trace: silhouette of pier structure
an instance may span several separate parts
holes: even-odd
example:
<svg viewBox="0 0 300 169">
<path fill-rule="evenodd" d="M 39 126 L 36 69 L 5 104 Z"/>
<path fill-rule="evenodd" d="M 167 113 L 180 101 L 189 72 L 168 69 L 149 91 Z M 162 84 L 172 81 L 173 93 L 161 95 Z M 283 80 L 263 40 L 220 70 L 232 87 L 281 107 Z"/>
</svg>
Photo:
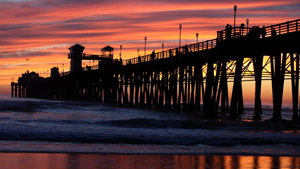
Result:
<svg viewBox="0 0 300 169">
<path fill-rule="evenodd" d="M 202 111 L 206 116 L 217 117 L 219 113 L 229 112 L 229 118 L 234 119 L 240 114 L 244 112 L 242 85 L 242 80 L 255 80 L 255 100 L 254 119 L 260 119 L 262 111 L 261 94 L 261 88 L 262 80 L 272 80 L 273 119 L 281 119 L 281 114 L 284 82 L 287 78 L 291 79 L 293 110 L 293 120 L 299 120 L 298 112 L 299 74 L 299 59 L 300 19 L 282 23 L 261 28 L 257 27 L 247 28 L 243 27 L 227 28 L 217 32 L 217 38 L 201 42 L 125 60 L 112 60 L 112 54 L 96 56 L 83 54 L 84 47 L 77 44 L 70 48 L 71 72 L 61 74 L 57 77 L 45 78 L 28 82 L 11 83 L 12 97 L 23 97 L 62 100 L 73 100 L 128 104 L 135 107 L 179 110 Z M 100 60 L 97 66 L 82 70 L 81 63 L 82 59 Z M 228 81 L 233 82 L 232 93 L 228 92 Z M 109 47 L 102 52 L 112 52 L 113 48 Z M 228 99 L 231 93 L 231 100 Z"/>
</svg>

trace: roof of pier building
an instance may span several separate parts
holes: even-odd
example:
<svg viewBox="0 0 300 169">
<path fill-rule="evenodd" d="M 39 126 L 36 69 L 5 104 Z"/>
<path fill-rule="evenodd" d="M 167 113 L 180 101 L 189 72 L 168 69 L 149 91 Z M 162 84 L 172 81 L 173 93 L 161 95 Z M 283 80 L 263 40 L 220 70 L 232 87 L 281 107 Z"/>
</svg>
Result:
<svg viewBox="0 0 300 169">
<path fill-rule="evenodd" d="M 102 52 L 109 51 L 113 51 L 114 49 L 114 48 L 108 45 L 108 46 L 105 47 L 101 49 Z"/>
<path fill-rule="evenodd" d="M 69 48 L 70 49 L 84 49 L 86 48 L 81 45 L 77 43 L 78 44 L 76 44 Z"/>
<path fill-rule="evenodd" d="M 101 49 L 102 53 L 102 57 L 105 58 L 113 58 L 113 52 L 114 48 L 108 45 L 108 46 L 105 47 Z"/>
<path fill-rule="evenodd" d="M 18 82 L 21 83 L 28 83 L 30 82 L 39 80 L 41 77 L 39 77 L 39 74 L 34 72 L 34 71 L 29 73 L 28 69 L 26 73 L 25 71 L 25 74 L 22 74 L 22 77 L 19 77 Z"/>
</svg>

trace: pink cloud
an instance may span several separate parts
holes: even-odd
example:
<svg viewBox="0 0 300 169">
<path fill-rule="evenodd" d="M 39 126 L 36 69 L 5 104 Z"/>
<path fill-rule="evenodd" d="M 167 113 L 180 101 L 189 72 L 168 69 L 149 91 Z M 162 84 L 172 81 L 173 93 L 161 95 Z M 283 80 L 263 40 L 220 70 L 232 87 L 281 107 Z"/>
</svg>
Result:
<svg viewBox="0 0 300 169">
<path fill-rule="evenodd" d="M 129 58 L 137 56 L 137 49 L 140 49 L 140 54 L 143 54 L 144 42 L 144 37 L 148 36 L 147 45 L 147 54 L 153 50 L 160 51 L 162 42 L 166 49 L 178 46 L 179 23 L 183 25 L 182 32 L 182 42 L 187 44 L 195 42 L 195 34 L 199 32 L 199 39 L 202 40 L 212 39 L 216 37 L 216 31 L 224 28 L 227 23 L 233 24 L 233 7 L 236 3 L 238 7 L 237 16 L 237 24 L 244 23 L 248 17 L 250 20 L 250 26 L 257 25 L 269 25 L 296 19 L 300 14 L 299 10 L 300 4 L 298 0 L 282 1 L 277 0 L 227 1 L 219 0 L 215 1 L 199 0 L 178 1 L 161 0 L 147 1 L 137 0 L 127 1 L 87 0 L 83 1 L 79 0 L 31 0 L 19 2 L 17 1 L 9 1 L 1 2 L 0 25 L 0 63 L 11 66 L 0 66 L 0 76 L 14 76 L 15 79 L 28 69 L 43 72 L 54 66 L 59 66 L 65 64 L 65 71 L 69 65 L 69 60 L 67 59 L 68 47 L 76 43 L 80 43 L 86 47 L 85 53 L 99 54 L 102 47 L 109 45 L 115 47 L 115 56 L 118 57 L 119 50 L 119 46 L 123 45 L 123 50 L 122 54 L 123 58 Z M 9 80 L 5 79 L 0 79 L 0 84 L 10 84 Z M 27 65 L 23 63 L 29 56 L 31 63 Z"/>
</svg>

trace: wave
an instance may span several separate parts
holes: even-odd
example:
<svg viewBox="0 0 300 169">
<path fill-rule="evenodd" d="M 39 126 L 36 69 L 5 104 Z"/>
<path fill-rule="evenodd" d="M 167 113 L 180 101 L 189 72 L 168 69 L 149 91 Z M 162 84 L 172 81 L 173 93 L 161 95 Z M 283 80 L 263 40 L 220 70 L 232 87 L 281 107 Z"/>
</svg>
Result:
<svg viewBox="0 0 300 169">
<path fill-rule="evenodd" d="M 38 110 L 42 110 L 44 111 L 56 109 L 67 109 L 71 110 L 75 108 L 75 109 L 82 108 L 82 109 L 86 108 L 90 108 L 90 107 L 95 105 L 99 105 L 99 103 L 84 102 L 68 101 L 61 101 L 37 99 L 32 99 L 22 98 L 24 99 L 14 98 L 16 99 L 9 98 L 1 99 L 0 97 L 0 111 L 17 111 L 32 112 Z"/>
<path fill-rule="evenodd" d="M 1 100 L 0 103 L 0 110 L 5 111 L 3 110 L 10 111 L 34 111 L 34 109 L 38 107 L 38 105 L 31 101 L 23 101 L 19 102 L 5 101 Z"/>
<path fill-rule="evenodd" d="M 284 120 L 280 121 L 267 120 L 263 121 L 254 121 L 250 122 L 246 121 L 210 120 L 164 120 L 158 119 L 138 118 L 133 119 L 119 120 L 112 120 L 96 121 L 92 120 L 88 121 L 86 120 L 56 119 L 30 119 L 26 120 L 22 119 L 16 120 L 21 123 L 28 124 L 33 123 L 43 125 L 43 124 L 48 125 L 88 125 L 96 127 L 112 127 L 121 128 L 144 129 L 205 129 L 216 130 L 239 131 L 254 131 L 258 132 L 263 131 L 273 131 L 271 132 L 289 131 L 300 132 L 300 124 L 296 122 L 292 121 L 288 121 Z"/>
<path fill-rule="evenodd" d="M 68 121 L 60 121 L 55 124 L 52 121 L 40 123 L 37 121 L 24 122 L 26 121 L 12 123 L 8 122 L 4 122 L 0 123 L 0 140 L 20 141 L 18 140 L 29 141 L 66 142 L 91 143 L 126 144 L 142 144 L 165 145 L 196 145 L 201 144 L 213 146 L 255 145 L 285 144 L 294 145 L 299 145 L 300 136 L 299 131 L 294 129 L 289 132 L 275 132 L 269 130 L 276 128 L 286 129 L 291 126 L 286 124 L 269 122 L 264 123 L 214 122 L 208 121 L 204 122 L 198 121 L 171 121 L 147 119 L 134 119 L 129 120 L 94 122 L 96 123 L 67 120 Z M 255 131 L 258 127 L 260 131 Z"/>
<path fill-rule="evenodd" d="M 156 131 L 147 130 L 143 132 L 131 131 L 133 133 L 124 133 L 120 131 L 114 131 L 109 131 L 104 132 L 84 133 L 79 133 L 75 131 L 63 132 L 59 131 L 53 132 L 49 131 L 37 132 L 36 131 L 32 132 L 29 131 L 25 132 L 0 132 L 1 140 L 20 141 L 36 141 L 59 142 L 67 142 L 90 143 L 102 143 L 117 144 L 121 143 L 126 144 L 143 144 L 166 145 L 196 145 L 201 144 L 213 146 L 228 146 L 243 145 L 282 144 L 299 145 L 300 136 L 283 135 L 282 133 L 270 133 L 266 134 L 258 133 L 247 133 L 250 135 L 248 136 L 241 133 L 233 135 L 226 135 L 223 133 L 218 132 L 210 131 L 211 134 L 207 133 L 203 133 L 199 132 L 198 134 L 188 132 L 188 134 L 172 132 L 164 132 L 160 131 L 160 133 L 154 132 Z"/>
<path fill-rule="evenodd" d="M 153 119 L 137 118 L 139 119 L 117 120 L 112 121 L 96 122 L 99 124 L 105 124 L 118 127 L 139 128 L 153 128 L 151 129 L 160 128 L 167 128 L 190 129 L 211 129 L 218 130 L 241 131 L 277 131 L 296 130 L 300 130 L 300 126 L 298 122 L 286 121 L 284 120 L 279 122 L 275 122 L 271 120 L 259 121 L 248 122 L 244 121 L 229 121 L 225 120 L 221 121 L 217 120 L 163 120 Z"/>
</svg>

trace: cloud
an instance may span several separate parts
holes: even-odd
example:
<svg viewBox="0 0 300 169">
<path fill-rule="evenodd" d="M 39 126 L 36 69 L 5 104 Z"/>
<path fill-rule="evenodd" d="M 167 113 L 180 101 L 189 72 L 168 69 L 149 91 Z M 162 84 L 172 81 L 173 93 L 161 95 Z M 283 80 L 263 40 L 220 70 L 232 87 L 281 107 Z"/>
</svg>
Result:
<svg viewBox="0 0 300 169">
<path fill-rule="evenodd" d="M 123 51 L 122 55 L 124 59 L 137 56 L 137 49 L 143 49 L 144 43 L 144 37 L 147 36 L 147 46 L 148 52 L 161 50 L 161 44 L 165 43 L 165 49 L 177 47 L 178 43 L 179 24 L 183 24 L 182 33 L 182 44 L 195 42 L 195 34 L 199 32 L 199 39 L 204 40 L 216 38 L 216 31 L 223 29 L 227 23 L 233 24 L 233 6 L 238 5 L 237 16 L 237 24 L 244 23 L 247 18 L 251 19 L 249 26 L 260 25 L 258 26 L 275 24 L 291 20 L 298 19 L 300 15 L 299 9 L 300 5 L 299 0 L 291 0 L 287 1 L 277 0 L 244 0 L 246 1 L 234 0 L 227 1 L 221 0 L 171 0 L 154 0 L 150 1 L 140 0 L 118 0 L 116 1 L 100 0 L 0 0 L 0 34 L 1 38 L 0 45 L 0 63 L 7 65 L 1 67 L 1 71 L 11 75 L 20 74 L 28 69 L 40 71 L 47 70 L 54 66 L 63 64 L 68 67 L 69 61 L 67 58 L 68 48 L 74 44 L 79 43 L 86 46 L 85 53 L 99 54 L 101 48 L 107 45 L 112 45 L 115 49 L 115 55 L 117 55 L 119 46 L 123 45 Z M 30 65 L 22 63 L 29 57 L 31 58 Z M 0 84 L 5 82 L 0 79 Z"/>
</svg>

